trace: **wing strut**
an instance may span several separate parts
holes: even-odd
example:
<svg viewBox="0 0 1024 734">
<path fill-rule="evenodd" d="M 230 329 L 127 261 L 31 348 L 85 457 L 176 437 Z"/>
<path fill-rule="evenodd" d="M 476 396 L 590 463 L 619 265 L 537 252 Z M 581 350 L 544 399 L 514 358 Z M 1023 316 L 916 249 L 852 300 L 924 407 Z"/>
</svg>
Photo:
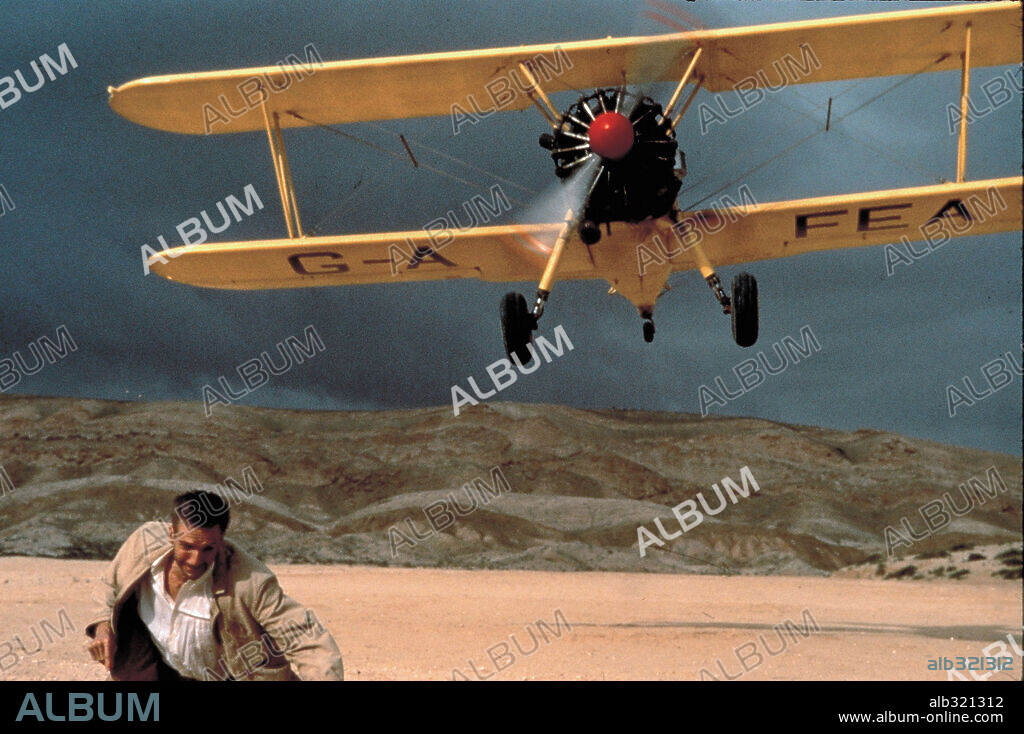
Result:
<svg viewBox="0 0 1024 734">
<path fill-rule="evenodd" d="M 519 63 L 519 69 L 526 78 L 529 88 L 526 93 L 529 98 L 551 125 L 554 130 L 558 131 L 561 116 L 553 106 L 549 99 L 528 69 L 529 62 Z M 534 96 L 535 91 L 544 103 L 543 107 Z"/>
<path fill-rule="evenodd" d="M 682 91 L 692 75 L 693 71 L 703 52 L 703 48 L 699 47 L 693 53 L 689 64 L 674 93 L 665 108 L 663 114 L 666 119 L 670 119 L 675 106 Z M 688 106 L 700 85 L 692 92 L 685 106 Z M 700 82 L 703 84 L 703 77 Z"/>
<path fill-rule="evenodd" d="M 969 88 L 971 29 L 970 21 L 966 26 L 962 67 L 960 111 L 961 121 L 958 143 L 957 176 L 957 184 L 965 181 L 967 118 L 969 110 L 969 100 L 968 96 Z"/>
<path fill-rule="evenodd" d="M 693 100 L 704 83 L 704 76 L 701 75 L 680 111 L 672 121 L 670 129 L 674 129 L 678 124 L 680 120 L 688 109 Z"/>
<path fill-rule="evenodd" d="M 262 106 L 264 121 L 282 203 L 283 211 L 288 232 L 290 238 L 303 237 L 302 229 L 295 197 L 294 188 L 277 112 L 273 112 L 273 127 L 272 129 L 265 102 Z"/>
</svg>

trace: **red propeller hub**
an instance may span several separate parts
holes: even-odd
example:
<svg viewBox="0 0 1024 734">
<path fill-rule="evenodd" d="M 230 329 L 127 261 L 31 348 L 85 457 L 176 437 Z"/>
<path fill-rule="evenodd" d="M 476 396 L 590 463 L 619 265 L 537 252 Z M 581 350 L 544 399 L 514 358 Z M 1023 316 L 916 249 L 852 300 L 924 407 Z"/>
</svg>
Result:
<svg viewBox="0 0 1024 734">
<path fill-rule="evenodd" d="M 593 120 L 589 128 L 589 143 L 592 150 L 603 158 L 614 161 L 621 159 L 628 154 L 634 144 L 634 129 L 628 118 L 616 112 L 607 111 L 600 114 Z"/>
</svg>

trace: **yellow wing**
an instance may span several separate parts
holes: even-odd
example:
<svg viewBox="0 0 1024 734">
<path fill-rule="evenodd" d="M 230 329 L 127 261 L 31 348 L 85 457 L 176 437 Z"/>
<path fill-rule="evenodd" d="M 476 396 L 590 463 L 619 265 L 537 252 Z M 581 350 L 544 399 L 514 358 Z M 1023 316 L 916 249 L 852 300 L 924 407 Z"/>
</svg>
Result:
<svg viewBox="0 0 1024 734">
<path fill-rule="evenodd" d="M 671 261 L 673 271 L 699 268 L 694 245 L 699 243 L 709 260 L 717 266 L 793 256 L 816 251 L 901 243 L 904 237 L 910 242 L 927 242 L 914 248 L 917 253 L 939 248 L 951 238 L 1020 230 L 1021 226 L 1023 177 L 997 179 L 871 192 L 733 207 L 687 214 L 675 231 L 662 229 L 660 244 L 647 241 L 648 253 L 640 252 L 649 262 Z"/>
<path fill-rule="evenodd" d="M 497 281 L 538 280 L 548 252 L 562 225 L 556 224 L 480 227 L 464 232 L 453 230 L 425 232 L 417 231 L 240 242 L 183 246 L 160 252 L 150 258 L 147 265 L 154 272 L 170 280 L 206 287 L 243 290 L 474 278 Z M 570 248 L 562 261 L 562 277 L 580 279 L 598 277 L 584 248 Z"/>
<path fill-rule="evenodd" d="M 542 87 L 549 92 L 654 81 L 675 81 L 682 77 L 690 50 L 704 48 L 693 78 L 704 78 L 704 88 L 723 92 L 745 79 L 745 87 L 834 80 L 960 69 L 965 26 L 972 25 L 972 67 L 1018 63 L 1021 59 L 1021 5 L 1013 1 L 882 13 L 650 36 L 318 63 L 307 53 L 301 64 L 142 78 L 110 89 L 110 106 L 125 118 L 146 126 L 173 132 L 201 134 L 264 130 L 263 100 L 268 112 L 279 112 L 282 128 L 452 114 L 456 103 L 469 113 L 485 113 L 492 109 L 522 109 L 530 105 L 517 64 L 529 61 Z"/>
<path fill-rule="evenodd" d="M 696 243 L 715 267 L 792 256 L 816 251 L 898 243 L 927 241 L 914 251 L 940 247 L 951 238 L 1019 230 L 1021 226 L 1023 177 L 958 183 L 740 206 L 684 213 L 673 228 L 665 218 L 633 224 L 615 223 L 596 245 L 587 247 L 573 232 L 560 262 L 557 279 L 606 279 L 625 295 L 653 303 L 670 271 L 698 269 Z M 562 223 L 553 223 L 425 232 L 417 231 L 193 245 L 161 251 L 148 260 L 150 270 L 170 280 L 206 287 L 245 290 L 473 278 L 490 281 L 538 281 Z"/>
</svg>

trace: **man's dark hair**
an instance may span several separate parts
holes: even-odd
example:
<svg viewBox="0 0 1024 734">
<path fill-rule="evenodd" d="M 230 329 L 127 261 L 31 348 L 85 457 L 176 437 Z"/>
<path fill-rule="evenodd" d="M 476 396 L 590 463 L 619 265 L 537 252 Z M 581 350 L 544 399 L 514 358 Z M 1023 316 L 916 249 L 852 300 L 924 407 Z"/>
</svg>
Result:
<svg viewBox="0 0 1024 734">
<path fill-rule="evenodd" d="M 186 525 L 192 529 L 220 527 L 222 532 L 226 532 L 230 518 L 230 510 L 228 504 L 220 495 L 203 490 L 193 490 L 175 497 L 173 522 L 177 525 Z"/>
</svg>

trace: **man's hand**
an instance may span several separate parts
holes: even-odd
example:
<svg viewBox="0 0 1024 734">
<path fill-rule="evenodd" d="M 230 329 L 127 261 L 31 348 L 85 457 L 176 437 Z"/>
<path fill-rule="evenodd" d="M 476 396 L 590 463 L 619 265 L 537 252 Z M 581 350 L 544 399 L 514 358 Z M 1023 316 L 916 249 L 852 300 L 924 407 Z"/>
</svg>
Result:
<svg viewBox="0 0 1024 734">
<path fill-rule="evenodd" d="M 93 659 L 103 664 L 109 672 L 111 670 L 116 649 L 116 642 L 109 622 L 104 621 L 97 625 L 93 641 L 88 645 L 88 649 Z"/>
</svg>

